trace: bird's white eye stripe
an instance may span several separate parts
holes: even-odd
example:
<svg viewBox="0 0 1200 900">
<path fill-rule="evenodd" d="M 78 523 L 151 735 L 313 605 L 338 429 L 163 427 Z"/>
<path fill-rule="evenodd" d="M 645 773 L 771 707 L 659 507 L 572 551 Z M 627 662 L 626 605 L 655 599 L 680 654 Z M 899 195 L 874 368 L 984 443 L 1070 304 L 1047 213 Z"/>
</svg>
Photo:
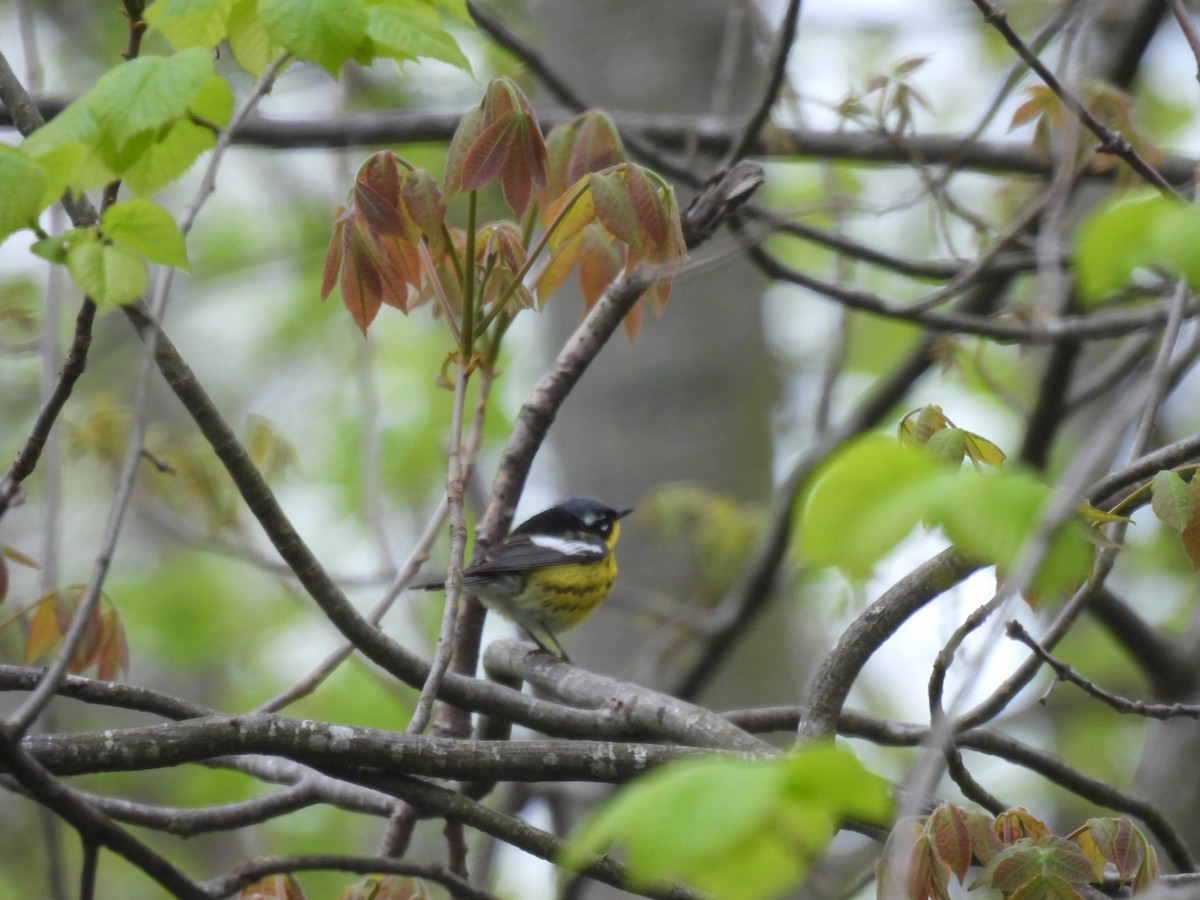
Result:
<svg viewBox="0 0 1200 900">
<path fill-rule="evenodd" d="M 548 535 L 534 535 L 529 538 L 530 542 L 536 546 L 557 551 L 569 556 L 587 556 L 602 558 L 608 553 L 607 548 L 592 542 L 566 539 Z"/>
</svg>

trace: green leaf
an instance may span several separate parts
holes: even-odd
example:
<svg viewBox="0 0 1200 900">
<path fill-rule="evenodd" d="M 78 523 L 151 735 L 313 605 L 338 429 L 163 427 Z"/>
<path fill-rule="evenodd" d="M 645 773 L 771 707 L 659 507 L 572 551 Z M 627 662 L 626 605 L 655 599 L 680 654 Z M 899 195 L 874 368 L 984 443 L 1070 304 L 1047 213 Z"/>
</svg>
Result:
<svg viewBox="0 0 1200 900">
<path fill-rule="evenodd" d="M 70 187 L 78 192 L 123 177 L 135 192 L 146 193 L 178 177 L 215 140 L 214 129 L 227 123 L 233 96 L 224 80 L 214 75 L 208 50 L 193 47 L 169 57 L 142 57 L 108 72 L 93 88 L 25 142 L 22 149 L 49 167 L 51 184 L 48 194 Z M 196 116 L 210 123 L 210 128 L 192 121 Z"/>
<path fill-rule="evenodd" d="M 901 446 L 895 441 L 880 435 L 871 435 L 850 442 L 830 457 L 818 475 L 803 507 L 799 533 L 799 551 L 804 561 L 818 565 L 835 565 L 854 577 L 863 577 L 931 512 L 931 487 L 947 473 L 926 452 Z"/>
<path fill-rule="evenodd" d="M 1013 566 L 1035 527 L 1050 496 L 1050 489 L 1029 473 L 1017 470 L 977 472 L 969 469 L 959 473 L 941 515 L 940 522 L 947 535 L 959 550 L 969 557 L 1007 569 Z M 1083 533 L 1084 525 L 1072 520 L 1058 529 L 1051 537 L 1041 563 L 1029 587 L 1034 597 L 1072 590 L 1088 572 L 1093 552 Z"/>
<path fill-rule="evenodd" d="M 956 466 L 960 465 L 967 451 L 967 440 L 966 433 L 961 429 L 956 427 L 942 429 L 933 433 L 925 444 L 926 451 L 930 453 L 940 462 Z"/>
<path fill-rule="evenodd" d="M 1200 260 L 1194 250 L 1200 238 L 1200 209 L 1147 190 L 1134 196 L 1121 197 L 1098 205 L 1082 222 L 1076 236 L 1074 253 L 1080 297 L 1086 305 L 1094 305 L 1125 284 L 1137 268 L 1155 266 L 1164 267 L 1185 276 L 1194 289 L 1200 282 Z"/>
<path fill-rule="evenodd" d="M 103 234 L 117 244 L 126 246 L 153 262 L 186 270 L 189 266 L 183 236 L 171 215 L 162 207 L 144 199 L 131 199 L 115 203 L 103 213 L 100 225 Z"/>
<path fill-rule="evenodd" d="M 241 67 L 256 77 L 260 76 L 271 62 L 282 53 L 282 48 L 272 40 L 257 11 L 256 0 L 235 0 L 227 22 L 229 47 L 235 59 Z"/>
<path fill-rule="evenodd" d="M 74 280 L 99 307 L 110 307 L 125 304 L 135 299 L 145 290 L 147 282 L 146 270 L 141 258 L 129 250 L 115 245 L 103 243 L 98 239 L 78 241 L 69 248 L 67 258 L 68 268 Z"/>
<path fill-rule="evenodd" d="M 197 92 L 213 75 L 213 66 L 209 51 L 195 46 L 168 57 L 140 57 L 109 71 L 86 96 L 87 108 L 116 148 L 120 148 L 142 133 L 160 127 L 186 115 Z"/>
<path fill-rule="evenodd" d="M 852 752 L 832 742 L 811 743 L 784 758 L 780 764 L 785 768 L 788 803 L 821 804 L 836 812 L 836 819 L 849 818 L 864 823 L 886 826 L 892 817 L 893 806 L 889 784 L 882 778 L 868 771 Z"/>
<path fill-rule="evenodd" d="M 46 180 L 46 185 L 39 208 L 44 209 L 62 197 L 75 174 L 79 169 L 87 154 L 85 145 L 77 141 L 70 141 L 45 148 L 36 158 L 43 170 Z"/>
<path fill-rule="evenodd" d="M 1196 511 L 1196 501 L 1188 484 L 1175 471 L 1165 470 L 1157 473 L 1151 481 L 1151 506 L 1154 513 L 1160 520 L 1179 532 L 1183 532 L 1194 519 Z"/>
<path fill-rule="evenodd" d="M 173 122 L 124 174 L 126 185 L 136 194 L 145 196 L 174 181 L 186 172 L 201 154 L 214 146 L 217 138 L 213 128 L 195 121 L 189 117 Z M 222 127 L 228 123 L 232 111 L 233 97 L 229 85 L 223 78 L 212 76 L 197 92 L 188 112 L 213 126 Z"/>
<path fill-rule="evenodd" d="M 391 56 L 399 60 L 412 59 L 423 57 L 440 60 L 467 72 L 471 71 L 469 62 L 451 35 L 437 23 L 411 10 L 391 5 L 376 4 L 369 7 L 367 34 L 373 40 L 380 55 Z"/>
<path fill-rule="evenodd" d="M 103 157 L 100 146 L 102 135 L 100 125 L 87 109 L 87 93 L 26 139 L 21 149 L 46 166 L 53 185 L 46 193 L 58 188 L 55 200 L 69 187 L 77 192 L 112 181 L 117 175 Z"/>
<path fill-rule="evenodd" d="M 802 879 L 813 859 L 824 850 L 843 818 L 856 816 L 883 825 L 891 812 L 885 782 L 865 770 L 850 752 L 825 743 L 807 746 L 791 756 L 768 760 L 750 760 L 739 758 L 693 758 L 664 766 L 623 789 L 593 816 L 569 843 L 562 864 L 576 868 L 615 842 L 625 848 L 632 881 L 642 885 L 679 878 L 722 900 L 754 900 L 777 896 Z"/>
<path fill-rule="evenodd" d="M 966 440 L 966 454 L 974 463 L 980 463 L 996 467 L 1001 466 L 1007 457 L 1000 448 L 992 442 L 975 433 L 967 431 L 964 432 Z"/>
<path fill-rule="evenodd" d="M 160 32 L 176 50 L 194 47 L 213 48 L 226 37 L 228 19 L 234 0 L 155 0 L 145 11 L 144 16 L 152 31 Z"/>
<path fill-rule="evenodd" d="M 13 233 L 31 224 L 41 211 L 48 181 L 45 169 L 25 153 L 8 145 L 0 144 L 0 197 L 4 198 L 0 205 L 0 243 Z"/>
<path fill-rule="evenodd" d="M 67 251 L 78 231 L 74 230 L 62 235 L 48 237 L 35 242 L 30 249 L 34 254 L 52 263 L 65 264 L 67 260 Z"/>
<path fill-rule="evenodd" d="M 1146 264 L 1152 259 L 1152 254 L 1146 243 L 1146 237 L 1151 231 L 1151 223 L 1162 211 L 1165 201 L 1155 193 L 1142 193 L 1135 196 L 1115 199 L 1097 205 L 1084 219 L 1077 231 L 1074 250 L 1075 266 L 1080 297 L 1086 305 L 1094 305 L 1127 282 L 1134 269 Z"/>
<path fill-rule="evenodd" d="M 365 49 L 369 16 L 361 0 L 258 0 L 258 14 L 271 40 L 301 59 L 314 62 L 335 77 L 344 62 L 357 56 Z"/>
</svg>

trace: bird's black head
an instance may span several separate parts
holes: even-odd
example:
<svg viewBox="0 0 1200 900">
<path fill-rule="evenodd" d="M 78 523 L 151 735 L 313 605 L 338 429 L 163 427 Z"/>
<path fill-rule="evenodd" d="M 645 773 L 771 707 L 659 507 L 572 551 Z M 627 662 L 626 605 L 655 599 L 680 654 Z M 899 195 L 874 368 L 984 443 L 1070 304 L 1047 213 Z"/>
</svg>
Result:
<svg viewBox="0 0 1200 900">
<path fill-rule="evenodd" d="M 580 497 L 568 500 L 535 515 L 513 530 L 513 534 L 542 534 L 563 535 L 582 532 L 598 535 L 608 539 L 616 522 L 634 510 L 628 509 L 618 511 L 593 498 Z"/>
</svg>

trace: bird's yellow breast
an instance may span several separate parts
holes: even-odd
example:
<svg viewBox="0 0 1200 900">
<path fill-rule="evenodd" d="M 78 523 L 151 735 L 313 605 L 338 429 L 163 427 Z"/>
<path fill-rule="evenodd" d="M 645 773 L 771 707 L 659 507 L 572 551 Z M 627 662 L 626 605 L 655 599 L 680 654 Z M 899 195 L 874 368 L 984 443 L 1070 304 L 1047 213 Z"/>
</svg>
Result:
<svg viewBox="0 0 1200 900">
<path fill-rule="evenodd" d="M 601 603 L 610 591 L 617 569 L 614 555 L 610 553 L 600 561 L 549 567 L 532 572 L 527 577 L 523 593 L 517 604 L 551 630 L 558 631 L 574 626 L 590 615 Z"/>
</svg>

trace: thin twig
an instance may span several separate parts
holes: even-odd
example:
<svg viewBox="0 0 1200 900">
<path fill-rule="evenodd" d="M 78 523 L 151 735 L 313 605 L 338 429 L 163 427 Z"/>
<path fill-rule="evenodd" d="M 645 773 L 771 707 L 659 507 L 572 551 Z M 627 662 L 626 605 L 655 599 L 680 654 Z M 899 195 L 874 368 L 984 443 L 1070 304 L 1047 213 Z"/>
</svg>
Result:
<svg viewBox="0 0 1200 900">
<path fill-rule="evenodd" d="M 467 451 L 463 445 L 462 427 L 471 360 L 465 359 L 460 362 L 455 385 L 450 434 L 450 447 L 446 491 L 451 543 L 449 567 L 445 580 L 445 602 L 434 657 L 413 713 L 405 732 L 419 735 L 427 727 L 443 680 L 452 660 L 454 632 L 458 617 L 466 549 L 467 529 L 463 510 L 465 487 L 470 465 L 466 459 Z M 471 303 L 469 296 L 464 302 Z"/>
<path fill-rule="evenodd" d="M 1200 705 L 1180 703 L 1163 704 L 1147 702 L 1121 696 L 1101 688 L 1092 681 L 1081 675 L 1069 665 L 1059 660 L 1037 642 L 1015 619 L 1007 624 L 1005 633 L 1008 637 L 1025 645 L 1044 663 L 1053 671 L 1059 680 L 1073 683 L 1091 696 L 1105 703 L 1119 713 L 1137 715 L 1149 718 L 1162 720 L 1182 717 L 1200 719 Z"/>
<path fill-rule="evenodd" d="M 1171 314 L 1162 307 L 1085 315 L 1068 315 L 1031 321 L 1027 324 L 960 313 L 926 310 L 895 302 L 875 293 L 830 283 L 784 263 L 752 240 L 746 240 L 747 255 L 770 277 L 797 285 L 848 307 L 872 314 L 917 323 L 931 331 L 964 333 L 1004 341 L 1044 344 L 1070 339 L 1091 340 L 1128 336 L 1132 332 L 1159 327 Z M 1188 317 L 1196 314 L 1195 306 L 1189 306 Z"/>
<path fill-rule="evenodd" d="M 987 0 L 971 0 L 983 15 L 985 22 L 995 28 L 1018 55 L 1042 80 L 1085 127 L 1100 139 L 1099 152 L 1116 156 L 1124 161 L 1147 182 L 1164 194 L 1178 197 L 1177 193 L 1165 177 L 1138 154 L 1129 142 L 1119 133 L 1104 126 L 1073 93 L 1066 88 L 1032 50 L 1024 43 L 1007 22 L 1007 15 Z"/>
<path fill-rule="evenodd" d="M 985 789 L 968 771 L 959 748 L 944 704 L 945 680 L 957 652 L 969 635 L 983 625 L 1008 599 L 1002 594 L 998 594 L 970 614 L 956 629 L 937 655 L 931 671 L 928 687 L 928 696 L 930 712 L 930 730 L 922 746 L 940 751 L 945 761 L 948 773 L 966 797 L 994 814 L 998 814 L 1009 806 Z M 931 766 L 926 783 L 914 783 L 910 778 L 905 785 L 917 796 L 934 788 L 935 772 Z M 909 814 L 911 810 L 904 810 L 902 814 Z"/>
<path fill-rule="evenodd" d="M 785 82 L 789 57 L 796 40 L 797 26 L 802 0 L 789 0 L 780 28 L 778 39 L 772 54 L 768 80 L 759 103 L 744 125 L 740 136 L 735 140 L 723 162 L 723 166 L 728 167 L 745 157 L 759 140 L 761 132 Z"/>
</svg>

